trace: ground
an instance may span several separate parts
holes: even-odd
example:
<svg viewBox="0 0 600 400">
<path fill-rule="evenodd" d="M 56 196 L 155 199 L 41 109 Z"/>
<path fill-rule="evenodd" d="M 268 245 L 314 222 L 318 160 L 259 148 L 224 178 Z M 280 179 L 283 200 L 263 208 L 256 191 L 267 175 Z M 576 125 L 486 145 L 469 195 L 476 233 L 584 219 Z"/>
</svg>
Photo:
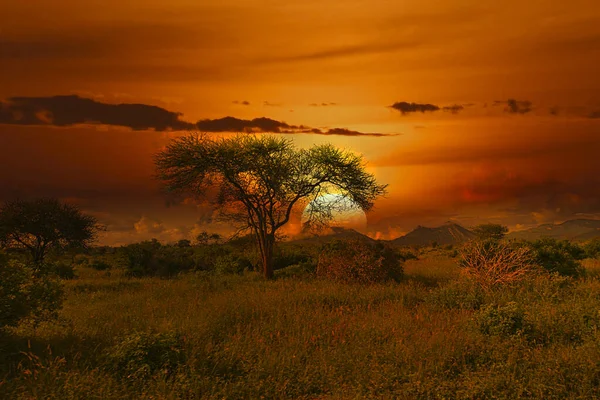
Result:
<svg viewBox="0 0 600 400">
<path fill-rule="evenodd" d="M 34 328 L 25 324 L 11 331 L 4 337 L 0 397 L 22 399 L 202 398 L 251 399 L 263 398 L 318 399 L 391 398 L 409 399 L 558 398 L 600 398 L 600 285 L 598 261 L 586 260 L 587 276 L 576 280 L 554 277 L 538 277 L 511 288 L 482 293 L 462 280 L 454 260 L 434 251 L 417 260 L 405 263 L 406 278 L 402 282 L 367 286 L 342 285 L 311 278 L 287 277 L 268 282 L 250 273 L 239 276 L 188 274 L 172 279 L 129 279 L 114 270 L 109 273 L 80 267 L 78 279 L 66 282 L 67 297 L 59 320 Z M 136 332 L 178 333 L 185 358 L 175 369 L 143 377 L 117 373 L 110 361 L 118 344 Z"/>
</svg>

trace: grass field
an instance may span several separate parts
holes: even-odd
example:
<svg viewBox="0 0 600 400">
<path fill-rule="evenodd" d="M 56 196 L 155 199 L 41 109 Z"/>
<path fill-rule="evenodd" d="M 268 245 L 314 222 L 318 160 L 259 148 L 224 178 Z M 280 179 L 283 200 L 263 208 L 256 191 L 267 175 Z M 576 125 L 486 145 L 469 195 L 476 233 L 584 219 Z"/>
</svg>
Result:
<svg viewBox="0 0 600 400">
<path fill-rule="evenodd" d="M 80 267 L 78 279 L 66 282 L 67 297 L 59 320 L 36 327 L 20 326 L 2 338 L 0 398 L 13 399 L 141 399 L 214 399 L 347 399 L 370 398 L 426 399 L 483 399 L 494 398 L 587 399 L 600 397 L 600 262 L 588 260 L 584 263 L 589 272 L 578 280 L 540 276 L 509 288 L 484 292 L 462 279 L 453 260 L 432 253 L 420 260 L 406 262 L 403 282 L 368 286 L 343 285 L 310 278 L 282 278 L 267 282 L 255 275 L 229 276 L 190 274 L 167 280 L 154 278 L 128 279 L 113 270 L 110 274 Z M 115 367 L 116 345 L 145 332 L 160 334 L 177 333 L 182 353 L 169 370 L 156 370 L 149 374 L 129 374 Z"/>
</svg>

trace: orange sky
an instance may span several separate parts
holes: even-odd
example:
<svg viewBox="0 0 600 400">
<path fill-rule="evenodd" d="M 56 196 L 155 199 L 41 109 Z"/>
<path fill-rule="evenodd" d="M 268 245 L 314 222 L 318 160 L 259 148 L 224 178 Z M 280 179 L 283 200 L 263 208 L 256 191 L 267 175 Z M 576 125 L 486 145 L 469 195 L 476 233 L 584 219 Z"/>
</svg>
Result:
<svg viewBox="0 0 600 400">
<path fill-rule="evenodd" d="M 398 0 L 292 1 L 247 0 L 205 1 L 192 0 L 78 1 L 35 0 L 19 2 L 0 1 L 0 120 L 0 198 L 49 195 L 75 201 L 109 226 L 105 243 L 121 243 L 152 237 L 171 241 L 204 229 L 226 229 L 210 225 L 210 211 L 190 205 L 168 206 L 157 190 L 151 156 L 177 132 L 153 132 L 148 109 L 141 110 L 135 121 L 115 122 L 115 108 L 100 116 L 78 107 L 79 98 L 93 100 L 93 105 L 132 103 L 155 106 L 174 113 L 166 128 L 176 130 L 202 119 L 266 117 L 295 126 L 303 125 L 322 130 L 341 128 L 367 133 L 399 134 L 394 136 L 289 134 L 300 146 L 329 142 L 363 153 L 381 182 L 389 183 L 389 194 L 369 216 L 369 232 L 389 237 L 411 230 L 416 224 L 435 225 L 450 219 L 469 225 L 484 221 L 503 222 L 514 228 L 578 217 L 600 218 L 600 74 L 600 5 L 596 0 L 482 2 L 447 0 L 410 2 Z M 436 106 L 439 110 L 422 112 L 390 107 L 399 102 Z M 75 106 L 61 107 L 52 96 L 77 95 Z M 443 107 L 462 106 L 454 113 Z"/>
</svg>

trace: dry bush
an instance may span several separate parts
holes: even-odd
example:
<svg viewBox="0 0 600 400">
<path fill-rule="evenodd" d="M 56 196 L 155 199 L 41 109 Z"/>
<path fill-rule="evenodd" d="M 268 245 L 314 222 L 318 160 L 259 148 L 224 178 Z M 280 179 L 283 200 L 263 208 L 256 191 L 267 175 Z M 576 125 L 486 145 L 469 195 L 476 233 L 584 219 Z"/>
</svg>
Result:
<svg viewBox="0 0 600 400">
<path fill-rule="evenodd" d="M 319 256 L 316 272 L 317 275 L 336 281 L 350 283 L 361 283 L 365 284 L 383 282 L 389 280 L 398 280 L 403 276 L 402 260 L 401 255 L 391 248 L 380 243 L 370 243 L 358 239 L 356 240 L 334 241 L 326 246 Z"/>
<path fill-rule="evenodd" d="M 513 283 L 523 279 L 524 277 L 535 269 L 534 259 L 530 249 L 525 246 L 513 247 L 510 243 L 493 240 L 475 240 L 466 244 L 459 252 L 459 264 L 463 269 L 463 273 L 476 282 L 483 288 L 487 290 L 494 286 Z"/>
</svg>

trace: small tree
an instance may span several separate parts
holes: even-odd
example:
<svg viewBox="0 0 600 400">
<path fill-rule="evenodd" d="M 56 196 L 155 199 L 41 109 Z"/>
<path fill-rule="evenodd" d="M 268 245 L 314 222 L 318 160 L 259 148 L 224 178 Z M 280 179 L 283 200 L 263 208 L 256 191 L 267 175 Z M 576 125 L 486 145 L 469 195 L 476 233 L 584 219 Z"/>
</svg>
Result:
<svg viewBox="0 0 600 400">
<path fill-rule="evenodd" d="M 529 248 L 525 246 L 515 246 L 510 243 L 503 242 L 491 239 L 485 240 L 476 240 L 466 243 L 461 249 L 459 253 L 459 264 L 463 269 L 463 273 L 472 279 L 483 288 L 488 290 L 497 285 L 510 284 L 520 280 L 535 269 L 534 258 Z"/>
<path fill-rule="evenodd" d="M 4 203 L 0 209 L 0 243 L 7 247 L 24 248 L 29 252 L 35 265 L 41 265 L 48 251 L 53 248 L 80 247 L 86 247 L 95 240 L 100 227 L 93 216 L 86 215 L 73 205 L 62 203 L 55 199 L 42 198 L 31 201 L 16 200 Z"/>
<path fill-rule="evenodd" d="M 208 232 L 204 231 L 199 234 L 198 234 L 196 238 L 196 242 L 200 245 L 207 245 L 211 243 L 216 244 L 218 244 L 221 240 L 222 239 L 220 234 L 216 233 L 209 234 Z"/>
<path fill-rule="evenodd" d="M 326 194 L 336 193 L 347 197 L 364 210 L 372 209 L 375 198 L 385 193 L 386 185 L 379 185 L 372 174 L 366 172 L 364 162 L 361 156 L 337 148 L 332 145 L 316 145 L 309 149 L 296 149 L 290 140 L 271 136 L 238 135 L 231 138 L 211 138 L 205 135 L 193 134 L 176 139 L 162 152 L 156 156 L 158 175 L 170 190 L 183 191 L 197 195 L 211 196 L 216 206 L 242 229 L 250 229 L 256 238 L 261 255 L 264 277 L 273 278 L 273 250 L 278 231 L 289 222 L 292 214 L 297 209 Z M 331 205 L 325 202 L 314 202 L 319 205 L 311 207 L 308 223 L 324 223 L 333 217 Z"/>
<path fill-rule="evenodd" d="M 479 240 L 486 240 L 490 239 L 495 240 L 499 240 L 503 239 L 508 231 L 508 227 L 498 224 L 489 223 L 487 224 L 482 224 L 475 226 L 472 230 Z"/>
</svg>

